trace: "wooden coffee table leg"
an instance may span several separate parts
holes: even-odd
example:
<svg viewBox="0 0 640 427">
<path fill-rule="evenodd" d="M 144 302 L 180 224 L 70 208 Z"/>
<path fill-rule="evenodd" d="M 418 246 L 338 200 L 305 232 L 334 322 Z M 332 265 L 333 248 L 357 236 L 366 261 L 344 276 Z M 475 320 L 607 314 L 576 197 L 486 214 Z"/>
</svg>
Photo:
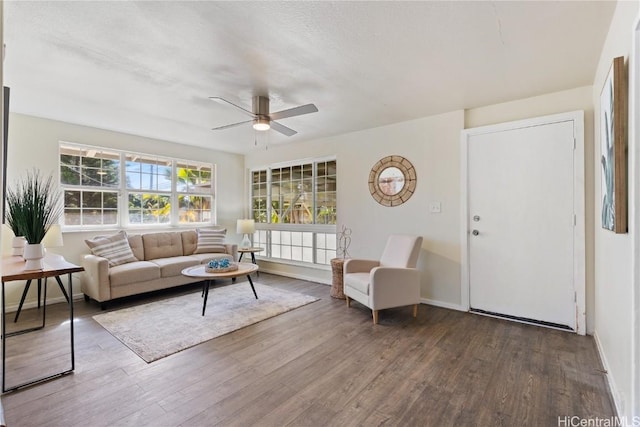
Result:
<svg viewBox="0 0 640 427">
<path fill-rule="evenodd" d="M 202 312 L 202 316 L 204 316 L 207 303 L 207 301 L 211 280 L 206 280 L 204 294 L 203 308 Z"/>
<path fill-rule="evenodd" d="M 247 277 L 253 291 L 255 298 L 258 299 L 258 297 L 256 292 L 251 278 L 250 275 L 247 275 Z"/>
</svg>

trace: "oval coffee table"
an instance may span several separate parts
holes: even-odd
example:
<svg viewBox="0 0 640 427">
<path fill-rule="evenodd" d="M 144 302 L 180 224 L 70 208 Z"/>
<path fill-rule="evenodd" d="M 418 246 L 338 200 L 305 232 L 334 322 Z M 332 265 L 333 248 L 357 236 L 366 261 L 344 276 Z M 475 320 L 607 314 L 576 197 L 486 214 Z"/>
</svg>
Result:
<svg viewBox="0 0 640 427">
<path fill-rule="evenodd" d="M 246 275 L 253 291 L 255 298 L 258 299 L 250 274 L 258 270 L 258 265 L 247 263 L 238 263 L 238 270 L 218 273 L 209 273 L 205 271 L 205 265 L 194 266 L 186 268 L 180 273 L 189 277 L 199 278 L 204 281 L 203 290 L 204 294 L 204 298 L 202 314 L 204 316 L 206 307 L 209 289 L 211 282 L 216 279 L 233 278 Z"/>
</svg>

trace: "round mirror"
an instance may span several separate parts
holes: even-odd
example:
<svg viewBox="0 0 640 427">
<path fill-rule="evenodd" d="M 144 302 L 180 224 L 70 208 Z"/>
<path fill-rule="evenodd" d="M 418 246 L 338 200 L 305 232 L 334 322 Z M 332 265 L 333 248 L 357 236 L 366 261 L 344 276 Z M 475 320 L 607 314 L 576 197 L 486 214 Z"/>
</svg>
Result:
<svg viewBox="0 0 640 427">
<path fill-rule="evenodd" d="M 397 194 L 401 191 L 404 186 L 405 182 L 404 176 L 402 172 L 399 168 L 395 167 L 388 167 L 381 172 L 379 176 L 378 183 L 379 188 L 384 194 L 388 196 L 392 196 Z"/>
<path fill-rule="evenodd" d="M 377 202 L 385 206 L 391 207 L 400 205 L 410 198 L 415 190 L 416 184 L 416 174 L 413 165 L 405 158 L 401 156 L 388 156 L 377 162 L 372 168 L 369 177 L 369 189 L 372 196 Z"/>
</svg>

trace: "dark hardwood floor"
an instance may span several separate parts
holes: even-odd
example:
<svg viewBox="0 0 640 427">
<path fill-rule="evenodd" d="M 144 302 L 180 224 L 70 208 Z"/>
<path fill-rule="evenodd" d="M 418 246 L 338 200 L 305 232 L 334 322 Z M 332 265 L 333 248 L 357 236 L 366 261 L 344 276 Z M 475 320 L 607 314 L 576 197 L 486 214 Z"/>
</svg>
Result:
<svg viewBox="0 0 640 427">
<path fill-rule="evenodd" d="M 614 410 L 593 338 L 423 305 L 419 307 L 417 320 L 411 317 L 411 307 L 380 311 L 380 325 L 373 325 L 371 311 L 355 302 L 350 310 L 344 301 L 330 298 L 328 286 L 261 273 L 256 282 L 320 297 L 319 301 L 148 364 L 104 330 L 91 316 L 101 311 L 95 302 L 76 301 L 76 369 L 73 374 L 1 396 L 7 426 L 364 426 L 383 425 L 414 426 L 558 426 L 558 416 L 612 417 Z M 57 304 L 47 307 L 47 338 L 9 337 L 7 361 L 12 381 L 68 362 L 66 304 Z M 200 287 L 194 286 L 114 303 L 110 310 L 189 292 L 199 292 Z M 36 310 L 26 310 L 17 325 L 27 324 L 36 316 Z M 6 320 L 13 328 L 13 313 Z"/>
</svg>

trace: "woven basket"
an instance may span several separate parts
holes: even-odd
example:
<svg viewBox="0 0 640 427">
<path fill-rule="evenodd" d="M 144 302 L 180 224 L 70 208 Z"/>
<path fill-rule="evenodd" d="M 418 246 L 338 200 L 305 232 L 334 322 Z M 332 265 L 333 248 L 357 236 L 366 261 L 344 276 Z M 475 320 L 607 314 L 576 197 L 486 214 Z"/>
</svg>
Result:
<svg viewBox="0 0 640 427">
<path fill-rule="evenodd" d="M 332 268 L 332 284 L 330 292 L 330 296 L 334 298 L 342 299 L 346 298 L 343 292 L 343 271 L 344 259 L 340 258 L 335 258 L 330 260 Z"/>
<path fill-rule="evenodd" d="M 210 273 L 222 273 L 234 271 L 238 270 L 238 265 L 234 263 L 235 264 L 233 264 L 226 268 L 211 268 L 207 265 L 205 265 L 205 272 Z"/>
</svg>

